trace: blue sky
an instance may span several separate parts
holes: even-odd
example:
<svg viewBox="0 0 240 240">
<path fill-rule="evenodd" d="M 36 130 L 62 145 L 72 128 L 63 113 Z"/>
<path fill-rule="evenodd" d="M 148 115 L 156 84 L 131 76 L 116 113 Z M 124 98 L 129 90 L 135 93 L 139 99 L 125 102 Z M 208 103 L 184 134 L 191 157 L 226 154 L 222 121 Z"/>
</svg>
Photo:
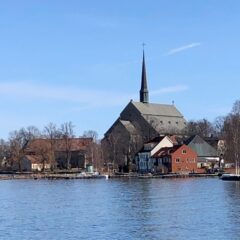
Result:
<svg viewBox="0 0 240 240">
<path fill-rule="evenodd" d="M 131 99 L 137 100 L 140 87 L 142 52 L 142 42 L 146 43 L 145 52 L 150 102 L 171 104 L 173 100 L 187 120 L 206 118 L 212 122 L 217 116 L 225 115 L 231 110 L 233 102 L 239 98 L 240 78 L 240 32 L 240 1 L 206 0 L 197 1 L 187 0 L 133 0 L 129 1 L 91 0 L 86 1 L 76 0 L 38 0 L 34 1 L 2 0 L 0 4 L 0 107 L 1 111 L 0 126 L 0 138 L 7 138 L 10 131 L 33 125 L 41 129 L 51 121 L 58 125 L 71 120 L 75 126 L 76 135 L 80 135 L 86 130 L 96 130 L 101 137 L 116 119 L 122 110 Z"/>
</svg>

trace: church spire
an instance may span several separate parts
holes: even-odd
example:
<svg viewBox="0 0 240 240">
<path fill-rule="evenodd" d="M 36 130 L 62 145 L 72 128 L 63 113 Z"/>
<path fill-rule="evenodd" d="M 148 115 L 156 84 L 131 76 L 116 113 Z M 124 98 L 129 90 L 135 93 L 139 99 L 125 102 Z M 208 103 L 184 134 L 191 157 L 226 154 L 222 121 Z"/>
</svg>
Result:
<svg viewBox="0 0 240 240">
<path fill-rule="evenodd" d="M 146 72 L 145 61 L 144 50 L 143 48 L 143 53 L 142 70 L 141 84 L 140 95 L 140 102 L 144 103 L 148 103 L 149 101 L 148 91 L 147 84 L 147 79 Z"/>
</svg>

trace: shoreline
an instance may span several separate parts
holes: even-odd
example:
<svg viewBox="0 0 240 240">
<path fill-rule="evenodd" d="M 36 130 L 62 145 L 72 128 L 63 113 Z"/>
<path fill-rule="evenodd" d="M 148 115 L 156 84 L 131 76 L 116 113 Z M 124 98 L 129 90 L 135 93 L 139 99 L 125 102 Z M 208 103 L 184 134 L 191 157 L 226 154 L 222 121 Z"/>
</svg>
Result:
<svg viewBox="0 0 240 240">
<path fill-rule="evenodd" d="M 185 174 L 187 175 L 181 174 L 163 174 L 159 175 L 145 174 L 137 174 L 133 173 L 125 174 L 102 174 L 96 175 L 92 174 L 66 173 L 5 173 L 7 174 L 1 173 L 0 176 L 0 180 L 24 180 L 29 179 L 36 180 L 40 179 L 51 180 L 55 180 L 66 179 L 64 180 L 73 179 L 114 179 L 121 178 L 142 179 L 150 179 L 150 178 L 154 179 L 158 178 L 161 179 L 192 178 L 200 178 L 219 177 L 219 175 L 217 174 Z"/>
</svg>

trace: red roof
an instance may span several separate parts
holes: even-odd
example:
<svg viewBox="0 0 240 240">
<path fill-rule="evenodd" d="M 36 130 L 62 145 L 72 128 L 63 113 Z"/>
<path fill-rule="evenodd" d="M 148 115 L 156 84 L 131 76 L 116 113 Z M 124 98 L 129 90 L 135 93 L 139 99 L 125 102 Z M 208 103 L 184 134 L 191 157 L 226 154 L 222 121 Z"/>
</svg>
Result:
<svg viewBox="0 0 240 240">
<path fill-rule="evenodd" d="M 43 157 L 39 155 L 25 155 L 25 159 L 26 158 L 31 161 L 32 164 L 38 164 L 43 163 Z M 48 163 L 47 159 L 46 162 L 47 163 Z"/>
<path fill-rule="evenodd" d="M 182 145 L 175 145 L 172 147 L 166 147 L 162 148 L 157 152 L 155 153 L 153 157 L 157 157 L 166 156 L 171 154 L 178 150 L 181 146 L 184 146 Z"/>
<path fill-rule="evenodd" d="M 68 138 L 69 143 L 70 151 L 85 151 L 90 144 L 93 143 L 93 139 L 91 138 L 70 138 L 69 140 Z M 38 149 L 43 146 L 47 148 L 50 148 L 51 146 L 51 141 L 50 139 L 46 139 L 40 138 L 42 139 L 35 139 L 29 142 L 26 147 L 25 150 L 25 152 L 35 152 L 37 148 Z M 66 151 L 66 147 L 67 148 L 65 139 L 54 139 L 54 150 L 57 151 Z"/>
</svg>

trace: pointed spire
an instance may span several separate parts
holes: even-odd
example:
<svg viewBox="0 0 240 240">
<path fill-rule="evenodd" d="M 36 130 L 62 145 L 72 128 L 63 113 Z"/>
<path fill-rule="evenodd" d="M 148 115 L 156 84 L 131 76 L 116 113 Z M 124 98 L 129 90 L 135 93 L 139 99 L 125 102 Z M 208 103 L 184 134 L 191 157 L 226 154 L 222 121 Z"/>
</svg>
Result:
<svg viewBox="0 0 240 240">
<path fill-rule="evenodd" d="M 148 90 L 147 85 L 147 79 L 146 72 L 145 59 L 144 50 L 143 48 L 143 53 L 142 70 L 141 86 L 140 93 L 140 102 L 147 103 L 149 102 Z M 144 48 L 144 43 L 143 46 Z"/>
</svg>

